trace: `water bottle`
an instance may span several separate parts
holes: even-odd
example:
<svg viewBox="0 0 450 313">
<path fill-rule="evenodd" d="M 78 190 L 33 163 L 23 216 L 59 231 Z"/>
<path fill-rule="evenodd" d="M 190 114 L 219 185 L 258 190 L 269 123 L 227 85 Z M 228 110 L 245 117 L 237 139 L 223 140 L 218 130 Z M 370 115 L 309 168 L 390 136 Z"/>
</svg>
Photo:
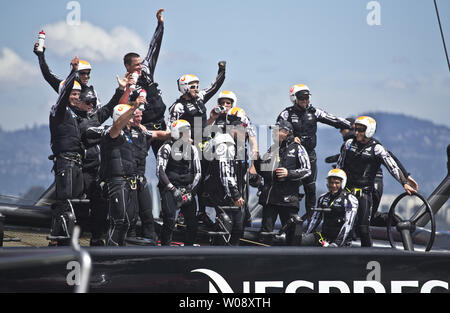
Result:
<svg viewBox="0 0 450 313">
<path fill-rule="evenodd" d="M 43 49 L 45 41 L 45 33 L 42 29 L 40 33 L 39 31 L 38 38 L 38 44 L 37 51 L 42 52 L 43 52 Z"/>
</svg>

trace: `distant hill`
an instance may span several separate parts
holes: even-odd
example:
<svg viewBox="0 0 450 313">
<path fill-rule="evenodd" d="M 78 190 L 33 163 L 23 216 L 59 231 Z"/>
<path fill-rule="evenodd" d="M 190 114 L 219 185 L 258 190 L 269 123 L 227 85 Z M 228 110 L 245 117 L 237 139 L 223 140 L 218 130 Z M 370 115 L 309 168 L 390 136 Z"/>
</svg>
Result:
<svg viewBox="0 0 450 313">
<path fill-rule="evenodd" d="M 432 122 L 398 114 L 384 113 L 366 113 L 376 119 L 378 127 L 375 137 L 381 141 L 384 146 L 395 153 L 419 184 L 421 192 L 427 197 L 446 175 L 446 148 L 450 141 L 450 128 L 433 124 Z M 51 173 L 52 163 L 47 157 L 51 154 L 49 128 L 45 125 L 14 131 L 4 131 L 0 129 L 0 195 L 23 195 L 32 187 L 40 186 L 45 187 L 53 182 L 53 173 Z M 325 189 L 325 175 L 331 167 L 324 162 L 324 157 L 338 153 L 343 142 L 338 130 L 325 125 L 319 127 L 317 151 L 319 171 L 317 182 L 318 191 Z M 385 193 L 399 193 L 403 190 L 385 169 Z M 155 165 L 153 156 L 150 157 L 147 168 L 147 175 L 150 180 L 155 180 Z"/>
<path fill-rule="evenodd" d="M 0 194 L 7 195 L 17 195 L 26 193 L 32 186 L 48 186 L 53 180 L 53 173 L 51 173 L 52 163 L 48 158 L 51 153 L 50 146 L 50 138 L 49 127 L 44 125 L 10 132 L 0 130 Z"/>
</svg>

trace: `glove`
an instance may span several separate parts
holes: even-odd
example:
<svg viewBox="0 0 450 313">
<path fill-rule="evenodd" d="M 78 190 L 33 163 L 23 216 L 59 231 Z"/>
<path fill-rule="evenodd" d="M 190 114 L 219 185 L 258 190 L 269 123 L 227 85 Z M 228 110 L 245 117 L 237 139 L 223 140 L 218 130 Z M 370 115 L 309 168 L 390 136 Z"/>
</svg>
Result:
<svg viewBox="0 0 450 313">
<path fill-rule="evenodd" d="M 43 55 L 46 49 L 44 45 L 43 50 L 44 51 L 38 51 L 37 48 L 38 43 L 35 43 L 33 51 L 35 55 L 36 54 L 38 56 Z"/>
<path fill-rule="evenodd" d="M 186 193 L 182 193 L 182 205 L 184 205 L 191 202 L 193 198 L 192 194 L 188 192 Z"/>
<path fill-rule="evenodd" d="M 219 69 L 225 69 L 226 67 L 226 61 L 219 61 L 219 64 L 218 62 Z"/>
<path fill-rule="evenodd" d="M 183 195 L 180 189 L 174 187 L 172 190 L 170 190 L 173 196 L 176 203 L 177 207 L 181 207 L 183 203 Z"/>
</svg>

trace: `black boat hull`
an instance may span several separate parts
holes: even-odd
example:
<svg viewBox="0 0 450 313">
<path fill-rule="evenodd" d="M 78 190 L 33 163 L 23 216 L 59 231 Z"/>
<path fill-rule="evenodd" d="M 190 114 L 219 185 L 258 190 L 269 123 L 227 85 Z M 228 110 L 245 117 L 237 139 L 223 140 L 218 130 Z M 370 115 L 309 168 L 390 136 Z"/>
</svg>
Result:
<svg viewBox="0 0 450 313">
<path fill-rule="evenodd" d="M 348 249 L 288 247 L 153 247 L 126 247 L 116 248 L 98 247 L 85 249 L 91 254 L 93 268 L 89 286 L 89 292 L 142 292 L 163 293 L 268 292 L 272 293 L 295 292 L 388 292 L 449 292 L 448 287 L 450 280 L 450 252 L 411 252 L 389 249 L 348 248 Z M 52 264 L 36 263 L 36 265 L 10 269 L 0 269 L 0 292 L 73 292 L 77 273 L 76 261 L 62 258 L 57 262 Z M 52 254 L 55 250 L 70 252 L 69 248 L 11 248 L 2 250 L 2 257 L 29 256 L 44 253 Z"/>
</svg>

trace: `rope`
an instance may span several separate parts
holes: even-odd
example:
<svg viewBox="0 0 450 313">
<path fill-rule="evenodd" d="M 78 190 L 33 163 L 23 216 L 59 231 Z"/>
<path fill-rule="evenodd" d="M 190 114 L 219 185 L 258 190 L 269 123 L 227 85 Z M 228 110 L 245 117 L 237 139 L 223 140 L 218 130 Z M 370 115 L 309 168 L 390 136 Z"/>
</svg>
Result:
<svg viewBox="0 0 450 313">
<path fill-rule="evenodd" d="M 448 66 L 450 73 L 450 63 L 446 46 L 445 39 L 443 32 L 441 23 L 438 9 L 437 5 L 436 0 L 434 0 L 434 4 L 437 16 L 439 26 L 443 43 L 445 53 Z"/>
</svg>

